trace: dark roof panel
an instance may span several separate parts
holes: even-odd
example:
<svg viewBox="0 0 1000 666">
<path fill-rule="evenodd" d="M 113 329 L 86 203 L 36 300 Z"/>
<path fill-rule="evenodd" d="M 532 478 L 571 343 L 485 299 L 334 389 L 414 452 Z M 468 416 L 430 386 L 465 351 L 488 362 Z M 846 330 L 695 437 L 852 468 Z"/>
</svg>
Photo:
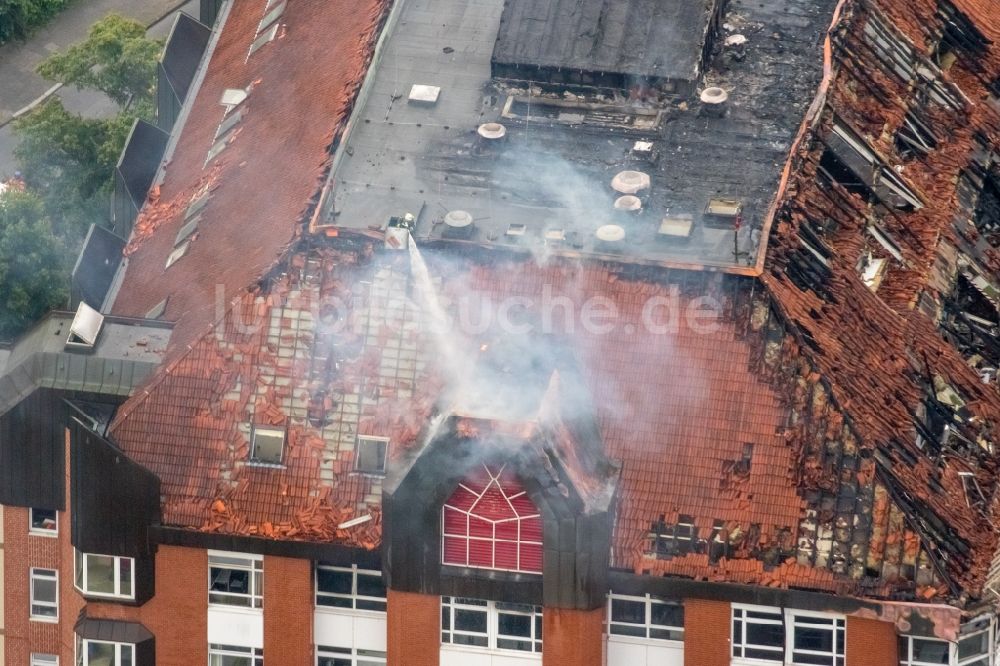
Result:
<svg viewBox="0 0 1000 666">
<path fill-rule="evenodd" d="M 704 42 L 718 0 L 506 0 L 493 56 L 494 64 L 519 65 L 622 74 L 639 77 L 692 80 L 696 78 L 700 67 Z"/>
</svg>

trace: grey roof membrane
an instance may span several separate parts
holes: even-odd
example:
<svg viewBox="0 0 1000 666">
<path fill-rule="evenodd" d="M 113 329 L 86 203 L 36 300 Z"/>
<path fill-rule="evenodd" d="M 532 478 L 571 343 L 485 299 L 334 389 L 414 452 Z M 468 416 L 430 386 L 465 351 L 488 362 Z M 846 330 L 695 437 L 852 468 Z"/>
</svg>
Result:
<svg viewBox="0 0 1000 666">
<path fill-rule="evenodd" d="M 697 77 L 705 36 L 717 0 L 506 0 L 492 59 L 497 63 L 617 73 L 642 77 L 691 80 Z"/>
<path fill-rule="evenodd" d="M 815 93 L 822 69 L 820 37 L 832 18 L 835 0 L 762 0 L 729 2 L 715 52 L 710 56 L 703 86 L 722 86 L 729 94 L 729 111 L 723 118 L 700 114 L 698 98 L 638 103 L 610 97 L 582 100 L 562 92 L 547 99 L 539 88 L 510 89 L 491 81 L 491 59 L 505 0 L 401 0 L 361 95 L 349 129 L 339 147 L 320 223 L 380 239 L 390 216 L 417 215 L 416 241 L 508 247 L 538 254 L 589 255 L 632 263 L 707 266 L 722 270 L 754 264 L 762 247 L 759 230 L 773 197 L 794 136 Z M 640 214 L 615 211 L 611 179 L 623 169 L 647 172 L 652 180 Z M 737 199 L 743 206 L 737 253 L 733 220 L 705 215 L 713 198 Z M 688 237 L 660 233 L 663 218 L 689 215 L 694 225 Z M 476 135 L 478 125 L 501 121 L 508 133 L 499 144 L 488 144 Z M 443 224 L 445 213 L 456 210 L 468 211 L 474 219 L 473 227 L 458 231 Z M 604 224 L 617 224 L 627 231 L 624 241 L 610 244 L 599 241 L 594 232 Z M 436 103 L 415 102 L 408 99 L 414 84 L 440 87 Z M 632 150 L 637 141 L 649 141 L 658 158 L 651 162 Z M 747 38 L 743 46 L 725 46 L 724 40 L 735 33 Z M 507 235 L 511 226 L 524 224 L 524 235 Z"/>
<path fill-rule="evenodd" d="M 172 330 L 166 324 L 115 318 L 106 318 L 94 348 L 91 352 L 69 351 L 65 347 L 74 313 L 56 312 L 50 314 L 8 349 L 0 353 L 0 416 L 40 387 L 115 395 L 127 395 L 160 363 Z"/>
</svg>

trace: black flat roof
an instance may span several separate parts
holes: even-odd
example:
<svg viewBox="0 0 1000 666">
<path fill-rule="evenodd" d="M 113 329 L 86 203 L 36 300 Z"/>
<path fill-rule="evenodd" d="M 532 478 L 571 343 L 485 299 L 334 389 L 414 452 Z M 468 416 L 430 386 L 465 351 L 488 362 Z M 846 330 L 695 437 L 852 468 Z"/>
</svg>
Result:
<svg viewBox="0 0 1000 666">
<path fill-rule="evenodd" d="M 622 74 L 651 78 L 693 80 L 698 77 L 707 31 L 719 0 L 505 0 L 493 56 L 494 64 L 517 65 Z"/>
</svg>

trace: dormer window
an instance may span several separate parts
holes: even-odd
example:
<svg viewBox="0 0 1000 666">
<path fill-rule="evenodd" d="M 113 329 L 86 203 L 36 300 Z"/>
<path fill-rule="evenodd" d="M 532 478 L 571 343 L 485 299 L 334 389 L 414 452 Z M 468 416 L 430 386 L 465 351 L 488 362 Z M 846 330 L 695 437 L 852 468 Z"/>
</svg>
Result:
<svg viewBox="0 0 1000 666">
<path fill-rule="evenodd" d="M 261 465 L 281 465 L 286 433 L 285 429 L 262 426 L 254 426 L 252 432 L 250 462 Z"/>
<path fill-rule="evenodd" d="M 532 573 L 542 573 L 542 521 L 538 510 L 519 481 L 505 466 L 484 466 L 463 481 L 445 503 L 442 511 L 443 529 L 443 564 Z"/>
</svg>

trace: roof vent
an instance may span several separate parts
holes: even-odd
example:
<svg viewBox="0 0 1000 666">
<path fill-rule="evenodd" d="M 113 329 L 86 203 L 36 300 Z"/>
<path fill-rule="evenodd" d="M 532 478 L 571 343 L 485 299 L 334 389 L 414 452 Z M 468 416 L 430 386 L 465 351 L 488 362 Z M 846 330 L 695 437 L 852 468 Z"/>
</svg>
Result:
<svg viewBox="0 0 1000 666">
<path fill-rule="evenodd" d="M 615 199 L 614 206 L 615 210 L 630 212 L 639 212 L 642 208 L 642 202 L 640 198 L 634 195 L 624 195 Z"/>
<path fill-rule="evenodd" d="M 223 92 L 220 103 L 230 109 L 242 103 L 248 95 L 245 89 L 227 89 Z"/>
<path fill-rule="evenodd" d="M 506 136 L 507 131 L 505 126 L 499 123 L 493 122 L 488 122 L 480 125 L 477 130 L 479 136 L 488 141 L 496 141 L 502 139 Z"/>
<path fill-rule="evenodd" d="M 435 86 L 420 84 L 414 84 L 411 88 L 408 98 L 409 102 L 418 104 L 433 105 L 438 101 L 441 89 L 439 86 Z"/>
<path fill-rule="evenodd" d="M 615 175 L 611 182 L 612 188 L 618 193 L 633 195 L 650 187 L 650 178 L 648 174 L 638 171 L 626 170 Z"/>
<path fill-rule="evenodd" d="M 722 117 L 725 114 L 728 100 L 728 93 L 720 87 L 708 87 L 701 92 L 700 97 L 702 114 Z"/>
<path fill-rule="evenodd" d="M 469 212 L 462 210 L 453 210 L 445 214 L 444 221 L 446 228 L 445 232 L 448 236 L 455 237 L 468 237 L 474 229 L 473 221 L 473 217 Z"/>
<path fill-rule="evenodd" d="M 621 226 L 613 224 L 608 224 L 598 228 L 595 233 L 595 250 L 599 252 L 606 252 L 613 253 L 623 251 L 625 245 L 624 241 L 626 234 L 625 229 Z"/>
<path fill-rule="evenodd" d="M 70 328 L 70 332 L 65 345 L 66 349 L 75 350 L 92 350 L 96 342 L 104 321 L 104 316 L 84 302 L 80 302 Z"/>
<path fill-rule="evenodd" d="M 747 39 L 745 35 L 738 33 L 727 36 L 724 42 L 726 47 L 736 47 L 746 45 Z"/>
</svg>

